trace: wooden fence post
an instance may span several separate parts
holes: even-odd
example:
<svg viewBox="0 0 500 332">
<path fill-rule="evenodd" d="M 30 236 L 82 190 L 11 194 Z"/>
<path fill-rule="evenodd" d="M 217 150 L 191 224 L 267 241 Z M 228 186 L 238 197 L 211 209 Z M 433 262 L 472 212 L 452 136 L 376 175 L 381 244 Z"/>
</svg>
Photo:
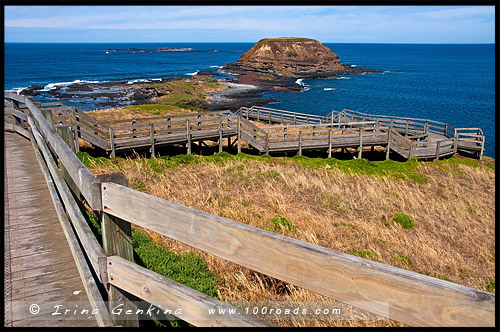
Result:
<svg viewBox="0 0 500 332">
<path fill-rule="evenodd" d="M 154 159 L 155 157 L 155 148 L 154 131 L 154 123 L 151 123 L 150 127 L 150 131 L 151 149 L 151 155 Z"/>
<path fill-rule="evenodd" d="M 329 144 L 328 151 L 328 158 L 331 158 L 332 152 L 332 130 L 330 127 L 328 137 Z"/>
<path fill-rule="evenodd" d="M 46 119 L 48 123 L 49 123 L 52 128 L 54 128 L 52 113 L 52 111 L 50 110 L 44 109 L 40 107 L 41 108 L 39 108 L 42 114 Z"/>
<path fill-rule="evenodd" d="M 222 152 L 223 150 L 223 135 L 222 126 L 222 122 L 219 118 L 219 152 Z"/>
<path fill-rule="evenodd" d="M 132 116 L 132 126 L 135 126 L 136 122 L 135 116 Z M 135 134 L 136 133 L 136 129 L 134 128 L 132 128 L 132 130 L 133 134 Z M 136 135 L 133 135 L 133 139 L 134 138 L 138 137 Z"/>
<path fill-rule="evenodd" d="M 119 256 L 130 261 L 134 262 L 132 242 L 131 223 L 103 212 L 102 213 L 101 227 L 102 229 L 102 239 L 103 249 L 107 256 Z M 108 299 L 110 311 L 120 305 L 120 309 L 123 309 L 121 316 L 116 314 L 111 315 L 114 325 L 120 325 L 124 327 L 138 327 L 138 318 L 136 313 L 137 307 L 133 302 L 138 300 L 134 296 L 108 283 Z M 98 175 L 97 178 L 100 183 L 107 182 L 111 182 L 119 184 L 123 186 L 127 186 L 127 179 L 122 172 L 108 174 Z M 124 314 L 128 310 L 132 310 L 133 314 Z M 101 190 L 105 191 L 106 187 L 103 185 Z M 103 207 L 107 204 L 103 201 Z M 112 281 L 112 276 L 109 277 Z"/>
<path fill-rule="evenodd" d="M 389 159 L 390 150 L 391 146 L 391 139 L 392 133 L 393 121 L 392 119 L 389 125 L 388 132 L 388 138 L 386 154 L 386 160 Z"/>
<path fill-rule="evenodd" d="M 360 128 L 359 131 L 359 144 L 358 155 L 358 159 L 361 159 L 362 157 L 362 150 L 363 138 L 362 134 L 363 136 L 363 128 Z"/>
<path fill-rule="evenodd" d="M 485 137 L 483 135 L 481 146 L 481 148 L 479 156 L 479 161 L 482 161 L 484 152 L 485 141 Z"/>
<path fill-rule="evenodd" d="M 74 128 L 74 133 L 75 139 L 74 144 L 75 142 L 75 151 L 78 152 L 79 152 L 79 132 L 77 119 L 76 114 L 76 108 L 74 107 L 72 107 L 72 116 Z"/>
<path fill-rule="evenodd" d="M 454 131 L 454 153 L 457 153 L 458 145 L 458 133 L 456 129 Z"/>
<path fill-rule="evenodd" d="M 439 156 L 440 150 L 441 141 L 438 141 L 437 144 L 436 151 L 436 155 L 435 159 L 436 161 L 439 160 Z"/>
<path fill-rule="evenodd" d="M 71 126 L 66 125 L 60 126 L 55 126 L 56 131 L 59 135 L 71 149 L 75 153 L 74 137 Z M 60 166 L 63 178 L 67 184 L 70 189 L 77 198 L 80 199 L 80 191 L 78 187 L 72 179 L 64 166 L 59 161 L 59 168 Z"/>
<path fill-rule="evenodd" d="M 406 121 L 405 136 L 407 136 L 409 132 L 409 120 Z"/>
<path fill-rule="evenodd" d="M 299 131 L 299 148 L 298 155 L 301 156 L 302 154 L 302 131 Z"/>
<path fill-rule="evenodd" d="M 265 133 L 265 141 L 266 155 L 269 155 L 269 134 L 267 133 Z"/>
<path fill-rule="evenodd" d="M 241 128 L 240 117 L 238 117 L 237 124 L 237 136 L 238 142 L 237 149 L 238 153 L 241 153 Z"/>
<path fill-rule="evenodd" d="M 187 154 L 191 154 L 191 141 L 190 124 L 190 120 L 187 120 L 186 125 L 187 127 L 186 131 L 187 129 Z"/>
<path fill-rule="evenodd" d="M 114 130 L 113 128 L 109 128 L 110 142 L 111 148 L 111 152 L 110 157 L 114 157 L 116 156 L 115 152 L 114 135 Z"/>
</svg>

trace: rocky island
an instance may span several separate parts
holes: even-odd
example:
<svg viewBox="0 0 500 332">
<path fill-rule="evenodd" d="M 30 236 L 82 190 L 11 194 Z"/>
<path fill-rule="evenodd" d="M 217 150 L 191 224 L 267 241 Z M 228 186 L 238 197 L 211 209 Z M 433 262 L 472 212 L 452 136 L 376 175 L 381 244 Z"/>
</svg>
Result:
<svg viewBox="0 0 500 332">
<path fill-rule="evenodd" d="M 226 68 L 223 71 L 239 75 L 239 79 L 242 83 L 253 84 L 268 86 L 271 80 L 279 84 L 277 85 L 287 85 L 292 79 L 303 78 L 315 79 L 316 78 L 335 78 L 347 74 L 357 74 L 369 72 L 381 72 L 377 70 L 365 69 L 351 66 L 340 63 L 339 56 L 330 49 L 317 40 L 305 38 L 297 38 L 284 37 L 280 38 L 270 38 L 262 39 L 246 52 L 242 54 L 236 63 L 228 63 Z"/>
<path fill-rule="evenodd" d="M 106 50 L 106 53 L 113 52 L 118 52 L 139 53 L 147 53 L 168 52 L 192 52 L 196 51 L 192 48 L 178 48 L 164 47 L 160 47 L 156 49 L 140 49 L 136 48 L 120 49 L 110 49 Z"/>
</svg>

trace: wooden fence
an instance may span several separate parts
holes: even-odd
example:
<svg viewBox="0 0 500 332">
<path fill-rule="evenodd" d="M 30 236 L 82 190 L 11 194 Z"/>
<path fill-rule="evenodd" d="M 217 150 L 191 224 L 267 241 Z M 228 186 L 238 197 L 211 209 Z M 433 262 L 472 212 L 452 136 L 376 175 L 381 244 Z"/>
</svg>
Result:
<svg viewBox="0 0 500 332">
<path fill-rule="evenodd" d="M 78 158 L 29 98 L 7 93 L 3 96 L 10 101 L 21 102 L 27 106 L 23 115 L 6 108 L 24 130 L 28 129 L 30 136 L 42 155 L 64 206 L 60 216 L 68 219 L 75 229 L 73 245 L 77 244 L 77 238 L 91 265 L 79 260 L 81 275 L 94 306 L 100 309 L 103 305 L 102 299 L 93 284 L 101 283 L 107 287 L 111 302 L 126 301 L 132 294 L 160 307 L 166 300 L 183 309 L 179 318 L 198 326 L 269 326 L 269 323 L 240 311 L 231 317 L 209 314 L 208 308 L 232 308 L 229 304 L 216 300 L 133 263 L 132 250 L 130 244 L 131 224 L 137 225 L 240 265 L 379 315 L 414 326 L 495 326 L 495 295 L 485 292 L 308 243 L 200 211 L 128 188 L 122 174 L 94 177 Z M 103 243 L 101 247 L 84 220 L 77 199 L 80 194 L 90 207 L 101 216 Z M 138 325 L 129 315 L 127 319 L 110 318 L 115 325 L 129 326 Z M 245 135 L 263 137 L 257 128 L 245 125 Z M 67 171 L 67 179 L 63 177 L 54 156 L 60 161 L 59 166 Z M 88 280 L 89 271 L 93 271 L 98 280 Z M 108 321 L 110 317 L 102 317 L 101 322 Z M 68 181 L 77 186 L 68 185 Z"/>
<path fill-rule="evenodd" d="M 235 114 L 247 119 L 257 120 L 262 122 L 288 124 L 293 125 L 307 124 L 326 125 L 357 123 L 361 126 L 374 123 L 376 127 L 390 129 L 402 135 L 400 136 L 396 134 L 392 139 L 394 150 L 406 158 L 416 157 L 429 158 L 437 158 L 449 155 L 460 150 L 476 152 L 481 160 L 484 152 L 485 136 L 480 128 L 455 128 L 448 124 L 433 120 L 403 117 L 398 117 L 382 115 L 373 115 L 345 109 L 341 111 L 333 111 L 325 116 L 298 113 L 263 107 L 254 106 L 250 107 L 241 107 Z M 402 137 L 420 140 L 427 140 L 429 134 L 435 134 L 443 136 L 438 144 L 436 140 L 431 143 L 415 142 L 410 141 L 407 147 Z M 388 152 L 390 148 L 389 135 L 387 131 L 385 143 L 389 145 Z"/>
</svg>

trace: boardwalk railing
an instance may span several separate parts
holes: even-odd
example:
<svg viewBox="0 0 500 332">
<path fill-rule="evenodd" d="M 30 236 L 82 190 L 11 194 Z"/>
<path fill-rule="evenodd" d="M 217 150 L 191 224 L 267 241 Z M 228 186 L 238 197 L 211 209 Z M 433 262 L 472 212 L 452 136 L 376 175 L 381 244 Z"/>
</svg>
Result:
<svg viewBox="0 0 500 332">
<path fill-rule="evenodd" d="M 263 107 L 251 106 L 253 107 L 241 107 L 235 114 L 247 119 L 270 123 L 277 123 L 293 125 L 309 124 L 322 125 L 330 124 L 333 129 L 336 124 L 358 123 L 362 126 L 375 126 L 379 128 L 391 128 L 393 132 L 401 135 L 394 134 L 392 138 L 392 148 L 387 131 L 385 143 L 388 147 L 387 152 L 391 149 L 406 158 L 416 157 L 421 158 L 437 158 L 450 155 L 460 150 L 468 151 L 477 153 L 481 161 L 484 151 L 485 136 L 480 128 L 457 128 L 442 122 L 432 120 L 381 115 L 373 115 L 345 109 L 341 111 L 333 111 L 325 116 L 298 113 Z M 442 136 L 444 140 L 428 140 L 430 133 Z M 270 128 L 261 128 L 267 132 Z M 285 130 L 289 130 L 293 127 L 288 126 Z M 269 144 L 274 143 L 272 137 Z M 288 136 L 285 132 L 284 139 Z M 274 136 L 270 132 L 268 136 Z M 423 140 L 429 143 L 419 142 Z M 362 149 L 358 145 L 358 151 Z M 347 146 L 351 144 L 349 140 Z"/>
<path fill-rule="evenodd" d="M 192 142 L 219 141 L 219 151 L 222 151 L 222 139 L 235 137 L 238 144 L 238 152 L 241 152 L 241 141 L 263 153 L 296 150 L 300 155 L 303 149 L 325 149 L 330 157 L 332 148 L 357 148 L 359 158 L 364 146 L 387 146 L 386 158 L 391 150 L 406 158 L 433 159 L 452 155 L 459 150 L 476 153 L 481 161 L 484 151 L 485 137 L 480 128 L 455 128 L 447 124 L 432 120 L 374 115 L 349 110 L 333 111 L 325 116 L 297 113 L 257 106 L 243 107 L 233 113 L 229 111 L 209 112 L 108 121 L 99 121 L 83 112 L 56 102 L 37 105 L 49 122 L 64 126 L 70 126 L 76 151 L 80 151 L 78 137 L 106 151 L 113 157 L 119 151 L 149 148 L 153 156 L 157 147 L 175 144 L 185 145 L 188 153 L 192 153 Z M 345 137 L 336 136 L 336 128 L 359 127 L 357 135 L 362 139 L 355 141 L 353 131 L 341 131 Z M 287 126 L 259 127 L 249 121 L 250 119 L 270 123 L 280 123 Z M 313 132 L 297 132 L 305 130 L 303 125 L 312 125 Z M 388 127 L 395 133 L 391 141 Z M 328 138 L 328 128 L 332 129 L 333 136 Z M 314 140 L 308 139 L 309 134 L 314 136 Z"/>
<path fill-rule="evenodd" d="M 197 210 L 128 188 L 121 174 L 94 177 L 32 102 L 27 98 L 6 92 L 5 99 L 13 102 L 14 108 L 6 108 L 17 124 L 12 130 L 28 131 L 32 141 L 42 156 L 57 190 L 55 197 L 61 197 L 60 219 L 68 221 L 75 230 L 71 237 L 75 252 L 81 250 L 91 263 L 88 267 L 81 256 L 78 260 L 82 278 L 94 307 L 103 309 L 104 303 L 95 285 L 100 283 L 107 286 L 110 304 L 125 300 L 134 295 L 161 308 L 167 302 L 183 309 L 178 317 L 198 326 L 270 326 L 267 322 L 239 310 L 237 315 L 225 316 L 218 314 L 209 314 L 208 308 L 232 308 L 229 304 L 216 300 L 133 263 L 133 253 L 129 242 L 131 224 L 148 229 L 229 261 L 382 316 L 414 326 L 495 326 L 495 295 L 485 292 L 308 243 Z M 82 216 L 79 205 L 57 165 L 54 155 L 60 162 L 60 168 L 65 169 L 88 205 L 102 217 L 103 247 L 99 245 Z M 115 325 L 137 325 L 132 316 L 111 318 L 105 310 L 99 320 L 103 326 L 111 319 Z M 245 129 L 240 132 L 262 142 L 262 130 L 240 121 L 237 126 Z M 316 128 L 300 135 L 313 139 L 320 129 Z M 19 101 L 27 106 L 22 115 L 16 105 Z M 92 270 L 97 279 L 88 279 Z"/>
<path fill-rule="evenodd" d="M 226 114 L 218 112 L 206 112 L 201 113 L 162 117 L 145 118 L 132 120 L 132 124 L 115 126 L 116 124 L 125 123 L 124 121 L 113 121 L 111 124 L 115 125 L 109 128 L 109 137 L 111 148 L 111 156 L 115 156 L 115 151 L 122 149 L 130 149 L 150 144 L 152 154 L 154 155 L 156 145 L 180 143 L 186 143 L 188 148 L 188 153 L 191 153 L 191 145 L 192 141 L 214 138 L 219 138 L 219 145 L 221 145 L 222 138 L 236 136 L 237 117 L 231 114 Z"/>
<path fill-rule="evenodd" d="M 382 115 L 374 115 L 348 110 L 344 110 L 340 112 L 336 111 L 332 111 L 326 118 L 336 118 L 339 122 L 346 121 L 375 121 L 380 124 L 385 125 L 389 125 L 392 120 L 393 128 L 406 136 L 424 135 L 430 133 L 442 135 L 450 139 L 446 141 L 444 146 L 448 146 L 449 142 L 454 141 L 454 153 L 458 149 L 468 151 L 479 152 L 479 158 L 481 161 L 484 151 L 485 136 L 480 128 L 455 128 L 448 124 L 441 122 L 432 120 L 390 116 Z M 418 150 L 423 143 L 415 143 L 414 147 Z M 436 150 L 438 145 L 434 144 Z"/>
<path fill-rule="evenodd" d="M 242 107 L 234 113 L 243 117 L 247 119 L 250 119 L 258 121 L 271 123 L 274 122 L 283 123 L 298 124 L 321 123 L 325 123 L 324 117 L 316 115 L 301 113 L 292 112 L 257 106 L 253 106 L 249 108 L 245 107 Z"/>
</svg>

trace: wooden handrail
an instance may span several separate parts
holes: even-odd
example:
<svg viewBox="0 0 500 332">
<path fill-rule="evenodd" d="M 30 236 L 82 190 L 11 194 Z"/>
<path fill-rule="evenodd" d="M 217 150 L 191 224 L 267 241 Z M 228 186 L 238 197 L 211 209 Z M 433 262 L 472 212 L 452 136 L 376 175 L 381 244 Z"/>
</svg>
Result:
<svg viewBox="0 0 500 332">
<path fill-rule="evenodd" d="M 494 322 L 494 309 L 495 295 L 423 275 L 343 253 L 277 234 L 200 211 L 111 183 L 102 183 L 102 197 L 105 211 L 122 219 L 233 262 L 338 300 L 377 314 L 387 315 L 387 304 L 390 309 L 389 318 L 411 325 L 420 326 L 492 326 Z M 123 209 L 124 205 L 131 208 Z"/>
</svg>

